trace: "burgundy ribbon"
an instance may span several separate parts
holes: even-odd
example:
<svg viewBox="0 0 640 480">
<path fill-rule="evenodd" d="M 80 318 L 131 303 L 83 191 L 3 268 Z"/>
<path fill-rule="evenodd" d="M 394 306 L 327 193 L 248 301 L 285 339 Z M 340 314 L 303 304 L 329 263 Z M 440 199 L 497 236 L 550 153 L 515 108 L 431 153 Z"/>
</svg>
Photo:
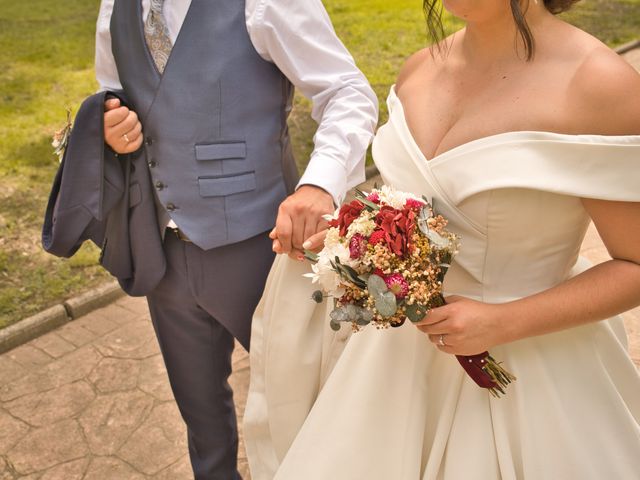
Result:
<svg viewBox="0 0 640 480">
<path fill-rule="evenodd" d="M 495 388 L 499 385 L 482 369 L 486 364 L 489 353 L 486 351 L 480 354 L 469 356 L 455 355 L 461 365 L 469 376 L 476 382 L 476 384 L 483 388 Z"/>
</svg>

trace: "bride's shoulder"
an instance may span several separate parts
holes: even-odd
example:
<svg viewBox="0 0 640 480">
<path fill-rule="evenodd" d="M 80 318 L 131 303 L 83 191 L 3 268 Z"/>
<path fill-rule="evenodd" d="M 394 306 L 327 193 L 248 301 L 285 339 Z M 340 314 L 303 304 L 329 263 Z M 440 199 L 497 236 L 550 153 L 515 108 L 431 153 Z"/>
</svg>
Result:
<svg viewBox="0 0 640 480">
<path fill-rule="evenodd" d="M 431 55 L 430 48 L 424 48 L 412 54 L 405 62 L 402 66 L 395 83 L 396 92 L 400 91 L 403 85 L 409 81 L 414 75 L 418 71 L 425 67 L 425 62 L 429 62 Z"/>
<path fill-rule="evenodd" d="M 588 34 L 584 34 L 585 36 L 581 44 L 583 48 L 575 50 L 575 68 L 569 86 L 570 104 L 579 105 L 579 116 L 585 123 L 585 128 L 595 132 L 608 135 L 640 135 L 640 74 L 622 57 Z"/>
<path fill-rule="evenodd" d="M 452 40 L 455 34 L 443 40 L 438 44 L 419 50 L 408 57 L 405 61 L 401 68 L 395 83 L 396 92 L 399 92 L 405 84 L 410 83 L 414 77 L 419 76 L 422 85 L 427 78 L 423 73 L 431 71 L 437 66 L 439 60 L 443 59 L 446 54 Z"/>
</svg>

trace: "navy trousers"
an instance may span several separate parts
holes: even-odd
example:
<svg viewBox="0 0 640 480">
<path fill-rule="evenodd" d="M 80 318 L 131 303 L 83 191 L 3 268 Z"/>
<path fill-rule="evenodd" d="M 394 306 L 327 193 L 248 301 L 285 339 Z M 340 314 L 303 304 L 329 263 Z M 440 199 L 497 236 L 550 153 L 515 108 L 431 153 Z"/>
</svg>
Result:
<svg viewBox="0 0 640 480">
<path fill-rule="evenodd" d="M 167 266 L 165 277 L 147 298 L 153 323 L 178 407 L 187 426 L 190 458 L 196 480 L 235 480 L 241 478 L 237 470 L 238 431 L 232 392 L 227 379 L 231 373 L 231 356 L 234 346 L 234 336 L 248 351 L 249 347 L 251 318 L 261 295 L 274 256 L 267 232 L 245 241 L 206 251 L 188 242 L 178 239 L 172 231 L 167 231 L 164 244 Z"/>
</svg>

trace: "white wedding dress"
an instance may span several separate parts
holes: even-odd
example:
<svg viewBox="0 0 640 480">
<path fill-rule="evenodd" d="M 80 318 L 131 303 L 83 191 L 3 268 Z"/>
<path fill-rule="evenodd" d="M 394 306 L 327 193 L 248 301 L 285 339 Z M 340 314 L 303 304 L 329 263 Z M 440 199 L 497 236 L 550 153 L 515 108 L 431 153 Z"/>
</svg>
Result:
<svg viewBox="0 0 640 480">
<path fill-rule="evenodd" d="M 318 306 L 310 298 L 316 286 L 303 276 L 309 266 L 281 257 L 275 263 L 252 325 L 251 382 L 244 423 L 245 442 L 253 480 L 640 480 L 640 375 L 627 354 L 625 331 L 620 317 L 493 348 L 491 353 L 518 377 L 499 400 L 470 380 L 453 356 L 440 352 L 409 321 L 401 328 L 379 331 L 372 327 L 351 335 L 345 327 L 335 334 L 329 326 L 327 301 Z M 392 89 L 388 101 L 390 120 L 377 133 L 373 148 L 375 162 L 386 184 L 434 199 L 436 210 L 450 220 L 450 229 L 462 235 L 462 247 L 445 281 L 445 292 L 493 303 L 506 302 L 547 289 L 588 268 L 578 254 L 589 220 L 579 197 L 640 202 L 640 136 L 565 135 L 539 132 L 507 132 L 470 142 L 427 161 L 408 130 L 401 103 Z"/>
</svg>

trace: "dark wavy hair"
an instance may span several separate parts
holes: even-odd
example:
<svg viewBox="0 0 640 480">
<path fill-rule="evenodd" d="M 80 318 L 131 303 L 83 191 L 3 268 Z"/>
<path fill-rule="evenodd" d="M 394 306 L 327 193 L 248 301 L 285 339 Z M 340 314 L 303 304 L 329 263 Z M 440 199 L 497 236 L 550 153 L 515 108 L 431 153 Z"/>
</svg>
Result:
<svg viewBox="0 0 640 480">
<path fill-rule="evenodd" d="M 527 61 L 532 60 L 535 53 L 535 42 L 533 36 L 525 18 L 526 4 L 529 0 L 524 0 L 525 6 L 524 11 L 521 0 L 510 0 L 510 5 L 514 21 L 518 30 L 518 34 L 523 42 L 525 47 L 525 56 Z M 442 4 L 440 0 L 423 0 L 423 8 L 426 18 L 428 33 L 434 42 L 439 42 L 445 37 L 442 21 Z M 568 10 L 580 0 L 544 0 L 545 7 L 553 14 L 558 14 Z"/>
</svg>

